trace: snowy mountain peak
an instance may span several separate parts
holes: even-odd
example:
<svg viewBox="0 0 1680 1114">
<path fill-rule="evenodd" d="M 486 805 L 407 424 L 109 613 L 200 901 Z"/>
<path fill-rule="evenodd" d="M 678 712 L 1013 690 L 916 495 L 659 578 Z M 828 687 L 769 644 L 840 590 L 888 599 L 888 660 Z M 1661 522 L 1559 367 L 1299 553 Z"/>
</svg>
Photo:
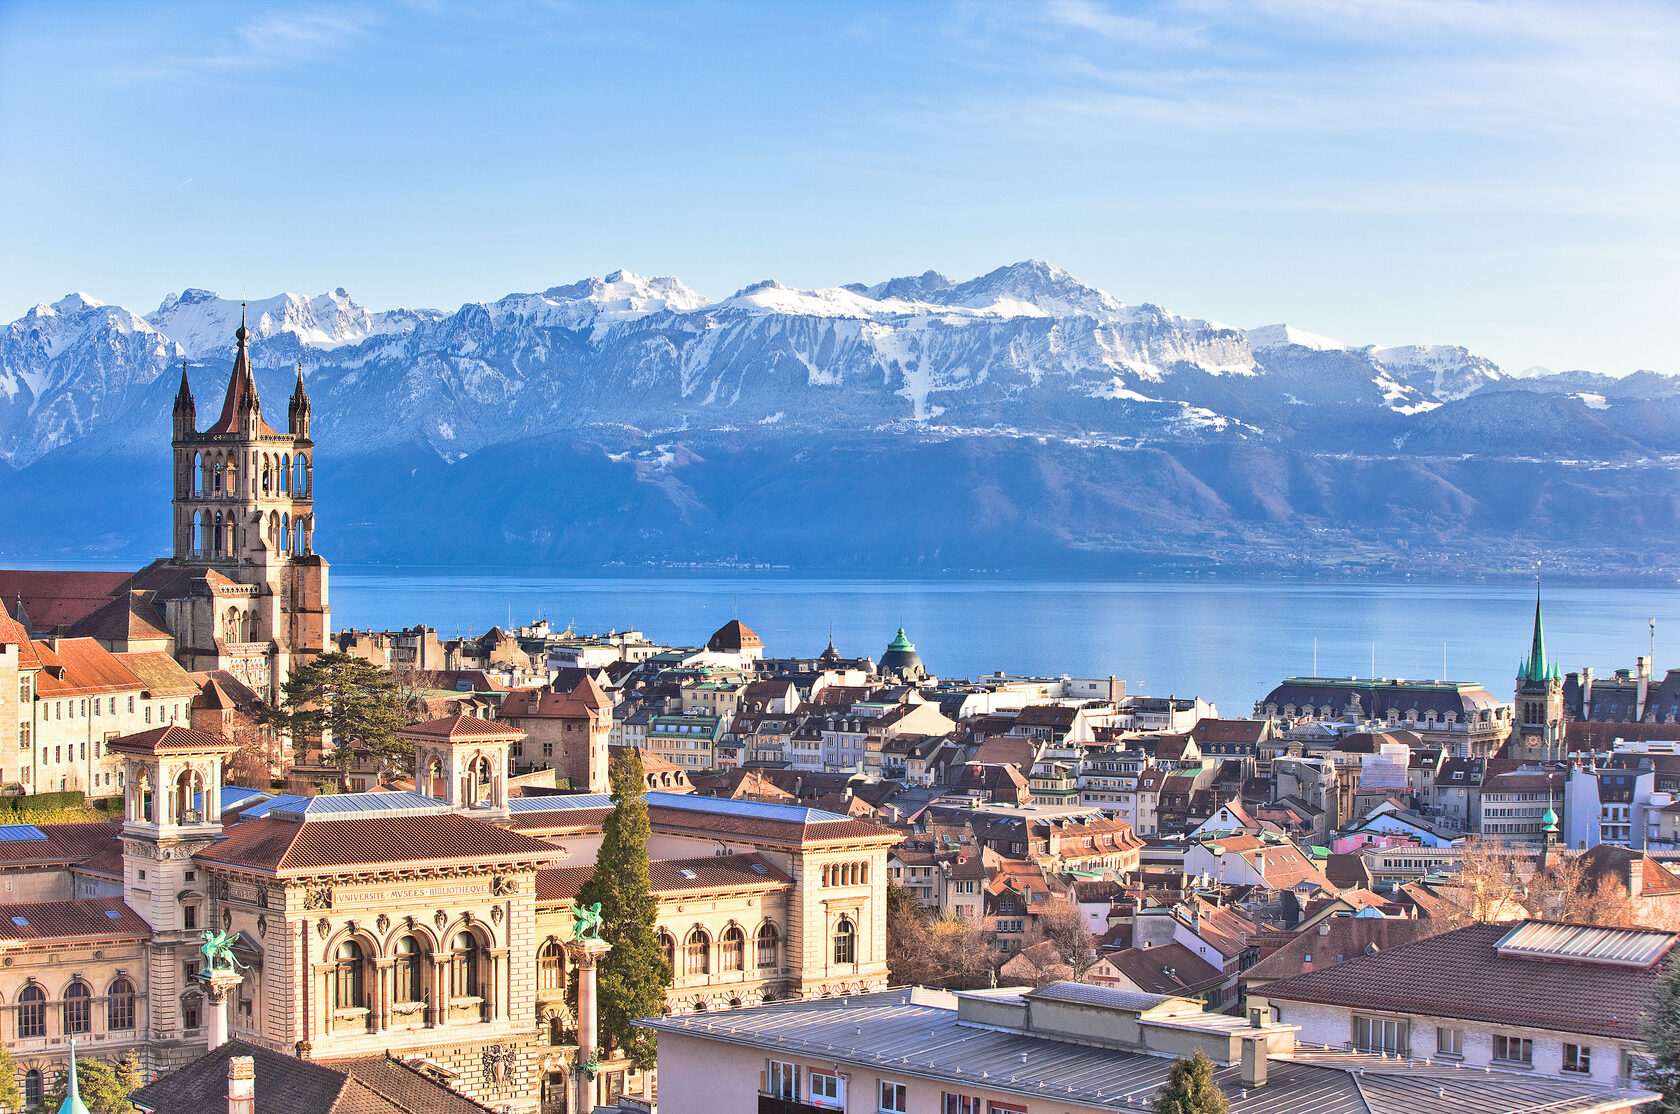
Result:
<svg viewBox="0 0 1680 1114">
<path fill-rule="evenodd" d="M 71 293 L 48 307 L 53 313 L 64 314 L 74 313 L 86 309 L 103 307 L 104 303 L 80 291 Z"/>
<path fill-rule="evenodd" d="M 1081 282 L 1060 268 L 1040 260 L 1029 260 L 1005 266 L 943 292 L 935 299 L 942 304 L 973 309 L 1005 317 L 1030 316 L 1065 317 L 1084 316 L 1107 322 L 1124 318 L 1126 307 L 1106 292 Z"/>
<path fill-rule="evenodd" d="M 1245 330 L 1244 334 L 1251 348 L 1256 351 L 1267 351 L 1292 346 L 1297 346 L 1316 351 L 1341 351 L 1348 347 L 1341 342 L 1282 323 Z"/>
<path fill-rule="evenodd" d="M 597 328 L 635 320 L 661 312 L 684 313 L 709 306 L 709 300 L 673 276 L 648 277 L 620 269 L 603 278 L 591 277 L 567 285 L 553 287 L 538 294 L 512 294 L 486 307 L 495 321 L 511 316 L 533 326 L 578 329 L 593 325 Z"/>
<path fill-rule="evenodd" d="M 410 328 L 412 315 L 403 310 L 392 314 L 372 314 L 356 303 L 342 286 L 309 300 L 291 292 L 243 303 L 200 288 L 187 288 L 179 295 L 170 294 L 146 320 L 161 333 L 180 344 L 193 358 L 225 355 L 233 347 L 233 336 L 243 316 L 257 341 L 289 333 L 302 345 L 326 349 L 359 342 L 367 336 Z"/>
</svg>

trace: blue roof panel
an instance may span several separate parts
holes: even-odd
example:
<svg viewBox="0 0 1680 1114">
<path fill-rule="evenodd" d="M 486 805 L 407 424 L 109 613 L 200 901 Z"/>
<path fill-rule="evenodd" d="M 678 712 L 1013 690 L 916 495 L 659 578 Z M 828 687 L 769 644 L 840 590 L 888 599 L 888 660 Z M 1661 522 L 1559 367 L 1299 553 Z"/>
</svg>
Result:
<svg viewBox="0 0 1680 1114">
<path fill-rule="evenodd" d="M 46 841 L 48 837 L 46 833 L 36 825 L 30 824 L 7 824 L 0 826 L 0 842 Z"/>
</svg>

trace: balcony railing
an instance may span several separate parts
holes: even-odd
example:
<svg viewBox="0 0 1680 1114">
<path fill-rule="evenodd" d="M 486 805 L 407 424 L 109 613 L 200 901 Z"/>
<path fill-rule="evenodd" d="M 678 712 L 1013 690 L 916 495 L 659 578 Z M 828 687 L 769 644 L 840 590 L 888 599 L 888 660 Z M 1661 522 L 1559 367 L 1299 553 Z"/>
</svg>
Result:
<svg viewBox="0 0 1680 1114">
<path fill-rule="evenodd" d="M 791 1099 L 787 1099 L 761 1093 L 758 1100 L 758 1114 L 833 1114 L 831 1109 Z"/>
</svg>

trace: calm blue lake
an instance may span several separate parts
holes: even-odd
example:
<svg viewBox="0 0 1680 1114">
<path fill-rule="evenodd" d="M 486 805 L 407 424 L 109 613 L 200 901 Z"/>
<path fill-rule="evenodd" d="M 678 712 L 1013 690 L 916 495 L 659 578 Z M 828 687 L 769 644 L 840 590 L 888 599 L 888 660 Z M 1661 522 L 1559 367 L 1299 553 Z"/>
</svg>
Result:
<svg viewBox="0 0 1680 1114">
<path fill-rule="evenodd" d="M 1282 677 L 1314 670 L 1326 675 L 1370 675 L 1374 656 L 1377 675 L 1478 681 L 1508 700 L 1518 662 L 1529 650 L 1533 589 L 1502 585 L 1324 584 L 1284 582 L 1028 582 L 802 579 L 768 576 L 580 578 L 506 573 L 415 573 L 336 566 L 330 575 L 334 627 L 387 629 L 426 622 L 446 637 L 546 617 L 558 628 L 573 622 L 580 631 L 635 628 L 655 641 L 693 645 L 736 616 L 760 634 L 770 655 L 816 655 L 826 643 L 831 625 L 841 653 L 879 655 L 902 624 L 930 670 L 943 677 L 975 677 L 998 670 L 1016 674 L 1121 677 L 1138 693 L 1205 696 L 1228 715 L 1244 715 Z M 1565 669 L 1629 667 L 1650 645 L 1649 619 L 1656 618 L 1656 667 L 1680 666 L 1680 590 L 1559 587 L 1545 590 L 1547 648 Z"/>
</svg>

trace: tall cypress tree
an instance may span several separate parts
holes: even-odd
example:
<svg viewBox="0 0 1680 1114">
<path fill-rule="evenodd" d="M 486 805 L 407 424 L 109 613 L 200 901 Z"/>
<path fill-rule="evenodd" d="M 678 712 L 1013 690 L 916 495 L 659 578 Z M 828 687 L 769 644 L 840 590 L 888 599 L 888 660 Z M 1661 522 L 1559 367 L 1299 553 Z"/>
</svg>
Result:
<svg viewBox="0 0 1680 1114">
<path fill-rule="evenodd" d="M 618 1048 L 640 1067 L 654 1063 L 656 1035 L 633 1024 L 636 1019 L 659 1015 L 674 973 L 661 948 L 656 928 L 657 902 L 652 893 L 648 849 L 650 826 L 645 798 L 645 772 L 637 749 L 626 746 L 613 760 L 608 771 L 614 810 L 607 818 L 594 873 L 574 899 L 580 907 L 600 902 L 602 919 L 601 938 L 613 946 L 598 966 L 598 1027 L 603 1054 Z"/>
<path fill-rule="evenodd" d="M 1163 1087 L 1158 1094 L 1154 1104 L 1154 1114 L 1227 1114 L 1228 1101 L 1222 1090 L 1213 1080 L 1215 1065 L 1205 1051 L 1197 1049 L 1191 1058 L 1180 1058 L 1176 1060 Z"/>
</svg>

